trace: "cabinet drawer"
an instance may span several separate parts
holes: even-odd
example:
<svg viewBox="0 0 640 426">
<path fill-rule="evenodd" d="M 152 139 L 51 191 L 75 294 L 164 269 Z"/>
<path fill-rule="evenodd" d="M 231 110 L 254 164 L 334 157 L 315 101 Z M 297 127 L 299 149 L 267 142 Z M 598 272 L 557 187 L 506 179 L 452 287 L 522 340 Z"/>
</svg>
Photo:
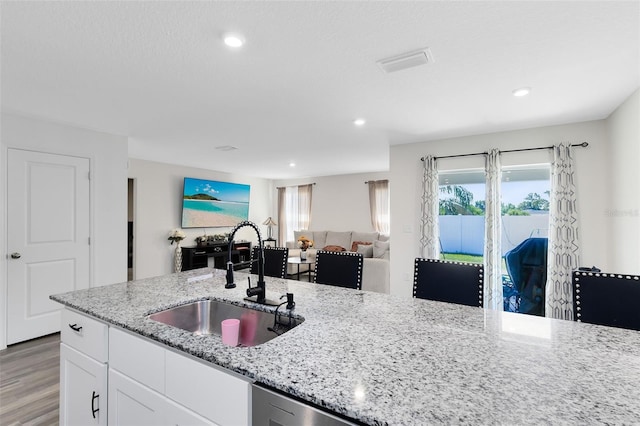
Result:
<svg viewBox="0 0 640 426">
<path fill-rule="evenodd" d="M 154 343 L 116 328 L 112 327 L 109 330 L 109 363 L 110 367 L 139 382 L 161 393 L 164 393 L 165 387 L 165 349 Z"/>
<path fill-rule="evenodd" d="M 166 355 L 166 393 L 168 397 L 220 425 L 249 425 L 250 397 L 251 387 L 249 382 L 230 373 L 223 372 L 210 365 L 167 350 Z"/>
<path fill-rule="evenodd" d="M 61 318 L 62 318 L 61 329 L 61 341 L 71 347 L 101 362 L 107 362 L 108 358 L 107 342 L 108 336 L 108 326 L 101 322 L 76 312 L 63 308 Z"/>
</svg>

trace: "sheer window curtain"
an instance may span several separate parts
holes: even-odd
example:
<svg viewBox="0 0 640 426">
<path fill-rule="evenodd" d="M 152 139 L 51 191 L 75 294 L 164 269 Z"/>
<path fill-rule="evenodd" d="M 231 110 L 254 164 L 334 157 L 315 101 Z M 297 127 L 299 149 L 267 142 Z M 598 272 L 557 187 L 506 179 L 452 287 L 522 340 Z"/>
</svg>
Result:
<svg viewBox="0 0 640 426">
<path fill-rule="evenodd" d="M 298 219 L 297 217 L 298 226 L 297 230 L 304 229 L 308 229 L 311 221 L 312 190 L 313 186 L 311 183 L 307 185 L 298 186 Z"/>
<path fill-rule="evenodd" d="M 569 320 L 573 320 L 572 283 L 571 272 L 579 266 L 579 257 L 578 218 L 576 207 L 576 191 L 573 154 L 571 144 L 566 141 L 553 147 L 554 157 L 551 169 L 551 189 L 549 219 L 549 229 L 547 277 L 545 293 L 545 315 L 549 317 Z"/>
<path fill-rule="evenodd" d="M 424 156 L 423 167 L 423 176 L 422 183 L 423 189 L 421 203 L 421 221 L 420 225 L 421 229 L 420 248 L 421 256 L 425 258 L 439 259 L 440 255 L 439 232 L 439 188 L 437 159 L 431 155 Z"/>
<path fill-rule="evenodd" d="M 293 241 L 294 235 L 294 231 L 302 229 L 308 229 L 311 219 L 312 184 L 306 185 L 278 188 L 278 198 L 279 240 L 281 245 L 285 246 L 287 241 Z"/>
<path fill-rule="evenodd" d="M 484 274 L 484 307 L 488 309 L 503 310 L 502 272 L 501 233 L 501 168 L 500 153 L 498 149 L 491 149 L 487 155 L 485 168 L 486 180 L 485 221 Z"/>
<path fill-rule="evenodd" d="M 286 247 L 287 237 L 287 225 L 286 202 L 286 187 L 282 187 L 277 189 L 278 217 L 278 236 L 279 246 Z"/>
<path fill-rule="evenodd" d="M 371 222 L 374 229 L 378 232 L 385 235 L 389 235 L 390 231 L 389 218 L 389 184 L 388 180 L 380 180 L 376 181 L 368 181 Z"/>
</svg>

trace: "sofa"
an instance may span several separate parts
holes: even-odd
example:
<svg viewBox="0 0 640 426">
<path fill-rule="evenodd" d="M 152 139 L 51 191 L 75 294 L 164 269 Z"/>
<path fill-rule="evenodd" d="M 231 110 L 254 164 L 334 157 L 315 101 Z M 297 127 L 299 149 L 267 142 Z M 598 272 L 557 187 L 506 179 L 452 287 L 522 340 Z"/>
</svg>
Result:
<svg viewBox="0 0 640 426">
<path fill-rule="evenodd" d="M 294 232 L 294 241 L 289 241 L 285 244 L 289 249 L 289 257 L 300 257 L 300 249 L 297 244 L 298 239 L 303 236 L 315 242 L 312 248 L 307 249 L 308 260 L 314 261 L 317 250 L 322 249 L 359 252 L 363 254 L 363 270 L 362 289 L 382 293 L 389 293 L 390 284 L 389 259 L 389 238 L 376 232 L 366 232 L 344 231 L 345 232 L 301 230 Z M 297 265 L 289 264 L 287 274 L 294 274 L 298 273 Z M 311 266 L 300 265 L 300 273 L 308 271 Z"/>
</svg>

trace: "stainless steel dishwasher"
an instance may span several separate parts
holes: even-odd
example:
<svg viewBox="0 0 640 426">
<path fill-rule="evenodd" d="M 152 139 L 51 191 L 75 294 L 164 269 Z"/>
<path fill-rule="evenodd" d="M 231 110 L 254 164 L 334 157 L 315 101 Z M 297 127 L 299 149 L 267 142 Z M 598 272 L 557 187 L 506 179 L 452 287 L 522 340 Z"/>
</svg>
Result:
<svg viewBox="0 0 640 426">
<path fill-rule="evenodd" d="M 253 426 L 324 426 L 357 425 L 357 423 L 348 421 L 328 412 L 306 404 L 256 384 L 252 385 L 252 422 Z"/>
</svg>

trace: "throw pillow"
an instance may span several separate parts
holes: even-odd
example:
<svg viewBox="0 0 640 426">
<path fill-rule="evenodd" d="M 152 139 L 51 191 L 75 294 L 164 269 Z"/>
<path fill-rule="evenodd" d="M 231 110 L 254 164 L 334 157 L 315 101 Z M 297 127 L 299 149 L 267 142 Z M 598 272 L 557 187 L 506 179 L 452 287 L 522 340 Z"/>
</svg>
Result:
<svg viewBox="0 0 640 426">
<path fill-rule="evenodd" d="M 335 245 L 328 245 L 323 248 L 323 250 L 328 251 L 341 252 L 346 250 L 344 247 Z"/>
<path fill-rule="evenodd" d="M 346 248 L 351 247 L 351 231 L 345 232 L 341 232 L 327 231 L 327 235 L 325 245 L 331 245 L 338 246 Z"/>
<path fill-rule="evenodd" d="M 373 246 L 370 242 L 365 244 L 358 244 L 357 247 L 357 253 L 358 253 L 362 254 L 364 258 L 373 258 Z"/>
<path fill-rule="evenodd" d="M 351 250 L 353 252 L 357 252 L 358 248 L 358 245 L 370 245 L 374 244 L 372 242 L 362 241 L 355 241 L 352 243 Z"/>
<path fill-rule="evenodd" d="M 379 241 L 375 241 L 373 247 L 373 257 L 376 258 L 389 259 L 389 249 L 390 243 L 388 242 Z"/>
</svg>

